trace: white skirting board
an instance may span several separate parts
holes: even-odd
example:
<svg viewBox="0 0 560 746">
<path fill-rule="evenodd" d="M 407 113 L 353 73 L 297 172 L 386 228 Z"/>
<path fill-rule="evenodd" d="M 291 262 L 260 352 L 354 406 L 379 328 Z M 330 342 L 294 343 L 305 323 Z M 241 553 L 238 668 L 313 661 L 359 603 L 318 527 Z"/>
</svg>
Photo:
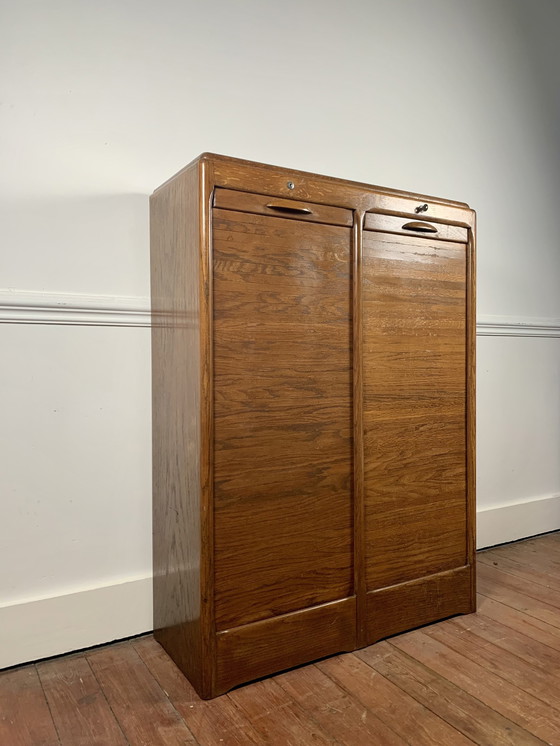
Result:
<svg viewBox="0 0 560 746">
<path fill-rule="evenodd" d="M 483 548 L 514 541 L 524 538 L 560 529 L 560 495 L 552 495 L 491 508 L 479 509 L 477 513 L 477 548 Z"/>
<path fill-rule="evenodd" d="M 148 632 L 153 628 L 152 599 L 152 577 L 143 578 L 89 589 L 47 598 L 0 606 L 0 669 Z"/>
<path fill-rule="evenodd" d="M 53 597 L 0 606 L 0 669 L 148 632 L 152 629 L 152 580 L 150 576 L 129 581 L 79 591 Z M 560 529 L 560 494 L 494 508 L 482 509 L 477 514 L 477 547 L 482 548 Z"/>
</svg>

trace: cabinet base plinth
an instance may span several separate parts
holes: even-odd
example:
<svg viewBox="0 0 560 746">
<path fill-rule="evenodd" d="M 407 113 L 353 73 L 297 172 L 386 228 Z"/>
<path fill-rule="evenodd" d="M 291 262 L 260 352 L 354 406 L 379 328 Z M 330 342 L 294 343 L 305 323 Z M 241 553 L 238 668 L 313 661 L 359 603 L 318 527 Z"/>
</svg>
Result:
<svg viewBox="0 0 560 746">
<path fill-rule="evenodd" d="M 387 587 L 379 590 L 371 591 L 367 594 L 367 636 L 365 646 L 387 637 L 458 614 L 470 613 L 476 610 L 476 600 L 472 598 L 471 574 L 475 567 L 467 566 L 435 574 L 416 580 Z"/>
<path fill-rule="evenodd" d="M 249 624 L 218 633 L 216 637 L 216 653 L 217 659 L 214 696 L 225 692 L 237 685 L 289 668 L 339 652 L 350 651 L 355 648 L 355 596 Z"/>
</svg>

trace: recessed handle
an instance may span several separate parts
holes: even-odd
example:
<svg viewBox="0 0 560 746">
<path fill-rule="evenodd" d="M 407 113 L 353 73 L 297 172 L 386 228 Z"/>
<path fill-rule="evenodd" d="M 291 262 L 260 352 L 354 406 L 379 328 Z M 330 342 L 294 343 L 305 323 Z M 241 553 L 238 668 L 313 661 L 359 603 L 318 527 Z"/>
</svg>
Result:
<svg viewBox="0 0 560 746">
<path fill-rule="evenodd" d="M 270 209 L 288 213 L 297 214 L 308 215 L 312 214 L 312 210 L 305 206 L 300 204 L 295 203 L 277 202 L 271 202 L 265 205 Z"/>
<path fill-rule="evenodd" d="M 426 233 L 437 233 L 438 229 L 432 225 L 428 223 L 418 221 L 415 221 L 404 224 L 401 229 L 407 230 Z"/>
</svg>

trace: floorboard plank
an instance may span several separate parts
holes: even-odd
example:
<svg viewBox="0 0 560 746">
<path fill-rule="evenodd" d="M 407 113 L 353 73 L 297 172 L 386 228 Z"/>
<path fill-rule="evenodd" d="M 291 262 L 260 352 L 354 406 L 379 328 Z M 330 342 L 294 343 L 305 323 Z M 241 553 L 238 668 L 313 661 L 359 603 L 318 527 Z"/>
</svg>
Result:
<svg viewBox="0 0 560 746">
<path fill-rule="evenodd" d="M 486 669 L 492 672 L 554 708 L 548 715 L 554 721 L 560 723 L 560 680 L 550 677 L 550 672 L 547 673 L 533 667 L 516 655 L 478 635 L 467 629 L 457 626 L 454 620 L 437 625 L 426 630 L 426 634 Z"/>
<path fill-rule="evenodd" d="M 477 575 L 477 588 L 481 594 L 530 616 L 539 619 L 556 628 L 560 628 L 560 609 L 543 601 L 536 599 L 502 583 L 501 579 L 484 574 L 479 564 Z"/>
<path fill-rule="evenodd" d="M 549 606 L 555 607 L 560 615 L 560 593 L 554 590 L 519 577 L 502 571 L 496 567 L 486 564 L 479 564 L 477 570 L 477 576 L 480 580 L 498 585 L 502 588 L 512 590 L 534 599 Z"/>
<path fill-rule="evenodd" d="M 560 650 L 560 628 L 551 625 L 537 618 L 485 596 L 478 594 L 478 610 L 477 617 L 491 619 L 530 637 L 555 650 Z"/>
<path fill-rule="evenodd" d="M 538 566 L 534 559 L 528 559 L 499 556 L 496 554 L 483 555 L 478 558 L 478 565 L 483 564 L 495 568 L 500 571 L 514 576 L 531 584 L 533 583 L 548 588 L 553 589 L 555 593 L 560 592 L 560 564 L 557 570 L 548 566 L 541 562 Z"/>
<path fill-rule="evenodd" d="M 197 743 L 187 726 L 170 702 L 134 649 L 130 644 L 125 643 L 97 650 L 86 656 L 127 740 L 133 746 L 182 746 Z"/>
<path fill-rule="evenodd" d="M 544 546 L 555 547 L 560 553 L 560 531 L 556 530 L 556 531 L 532 537 L 528 541 L 534 544 L 541 544 Z M 522 539 L 520 544 L 524 543 Z"/>
<path fill-rule="evenodd" d="M 382 744 L 386 746 L 402 746 L 407 743 L 392 730 L 371 710 L 356 702 L 328 676 L 321 671 L 313 664 L 287 672 L 276 677 L 276 681 L 323 728 L 341 744 L 352 746 L 360 744 Z"/>
<path fill-rule="evenodd" d="M 294 746 L 312 744 L 316 746 L 324 746 L 337 743 L 336 739 L 327 734 L 279 685 L 273 678 L 259 681 L 247 686 L 232 690 L 227 696 L 244 712 L 261 738 L 261 743 L 270 746 Z"/>
<path fill-rule="evenodd" d="M 397 686 L 480 746 L 517 746 L 521 744 L 542 744 L 542 741 L 488 706 L 387 642 L 382 642 L 358 652 L 358 657 Z"/>
<path fill-rule="evenodd" d="M 482 549 L 477 553 L 494 552 L 500 552 L 503 550 L 517 550 L 524 549 L 529 547 L 540 552 L 547 551 L 549 547 L 553 550 L 556 546 L 560 550 L 560 531 L 556 531 L 548 534 L 542 534 L 524 539 L 495 546 L 488 549 Z"/>
<path fill-rule="evenodd" d="M 550 685 L 560 687 L 560 651 L 545 645 L 535 638 L 511 629 L 501 623 L 485 618 L 481 615 L 472 615 L 464 617 L 458 617 L 452 621 L 453 626 L 469 632 L 486 641 L 516 656 L 536 670 L 541 671 L 544 677 L 550 680 Z M 451 629 L 447 626 L 443 629 Z"/>
<path fill-rule="evenodd" d="M 246 746 L 262 743 L 261 738 L 241 711 L 225 696 L 210 700 L 202 700 L 196 693 L 192 686 L 157 642 L 150 636 L 134 642 L 134 647 L 145 664 L 190 729 L 200 746 Z"/>
<path fill-rule="evenodd" d="M 489 550 L 482 551 L 477 554 L 477 558 L 486 560 L 502 558 L 525 563 L 530 566 L 552 571 L 557 577 L 560 571 L 560 553 L 556 545 L 546 542 L 542 542 L 542 537 L 537 540 L 530 540 L 507 544 L 496 547 Z"/>
<path fill-rule="evenodd" d="M 60 741 L 35 666 L 30 665 L 26 667 L 0 673 L 0 744 L 7 746 L 60 746 Z"/>
<path fill-rule="evenodd" d="M 37 669 L 59 736 L 62 746 L 126 746 L 126 740 L 88 663 L 84 656 L 73 656 L 37 664 Z"/>
<path fill-rule="evenodd" d="M 372 669 L 369 665 L 352 654 L 347 654 L 324 660 L 317 664 L 318 668 L 329 676 L 354 699 L 367 709 L 370 709 L 404 740 L 416 746 L 433 746 L 440 743 L 449 746 L 463 746 L 473 742 L 383 676 Z"/>
<path fill-rule="evenodd" d="M 560 743 L 560 723 L 556 717 L 556 712 L 547 704 L 455 651 L 422 631 L 415 631 L 391 640 L 391 644 L 439 674 L 521 727 L 547 743 Z"/>
</svg>

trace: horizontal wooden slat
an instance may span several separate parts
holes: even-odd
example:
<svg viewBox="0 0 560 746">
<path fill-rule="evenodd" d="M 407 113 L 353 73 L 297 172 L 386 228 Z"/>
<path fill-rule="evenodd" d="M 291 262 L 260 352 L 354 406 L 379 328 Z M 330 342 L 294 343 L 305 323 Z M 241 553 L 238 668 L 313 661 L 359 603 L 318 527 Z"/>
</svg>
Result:
<svg viewBox="0 0 560 746">
<path fill-rule="evenodd" d="M 364 230 L 379 231 L 432 239 L 437 239 L 447 241 L 454 241 L 466 243 L 468 239 L 468 229 L 453 225 L 432 221 L 431 218 L 424 214 L 416 215 L 412 221 L 404 217 L 373 213 L 367 213 L 365 217 Z M 410 225 L 410 223 L 420 223 L 430 225 L 437 230 L 434 232 L 425 232 L 407 229 L 403 226 Z"/>
<path fill-rule="evenodd" d="M 283 198 L 275 198 L 265 195 L 226 189 L 216 188 L 214 198 L 214 207 L 245 212 L 328 224 L 352 227 L 353 219 L 353 212 L 347 209 Z M 310 212 L 299 212 L 307 209 Z"/>
<path fill-rule="evenodd" d="M 226 691 L 239 684 L 337 652 L 353 650 L 355 646 L 355 597 L 351 597 L 224 631 L 217 634 L 217 654 L 216 693 Z"/>
</svg>

